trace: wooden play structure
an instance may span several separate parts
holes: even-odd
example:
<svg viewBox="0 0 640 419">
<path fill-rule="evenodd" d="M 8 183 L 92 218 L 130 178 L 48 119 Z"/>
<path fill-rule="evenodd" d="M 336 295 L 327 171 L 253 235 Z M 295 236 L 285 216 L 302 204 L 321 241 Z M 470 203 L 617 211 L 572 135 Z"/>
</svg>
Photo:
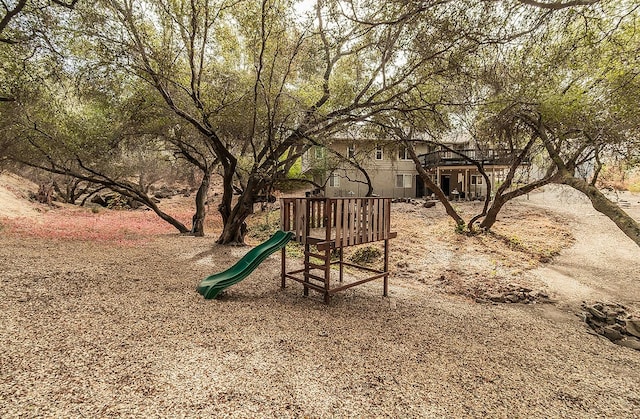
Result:
<svg viewBox="0 0 640 419">
<path fill-rule="evenodd" d="M 287 278 L 302 283 L 304 287 L 304 295 L 308 295 L 309 288 L 323 293 L 325 303 L 329 302 L 331 295 L 351 287 L 383 277 L 383 295 L 387 296 L 388 288 L 389 240 L 396 237 L 397 233 L 390 231 L 390 216 L 391 198 L 341 198 L 308 197 L 304 198 L 281 198 L 281 229 L 294 234 L 292 239 L 304 245 L 304 268 L 287 272 L 286 267 L 286 251 L 282 248 L 282 262 L 281 285 L 284 289 Z M 384 260 L 382 271 L 343 261 L 342 248 L 369 243 L 384 241 Z M 347 284 L 343 283 L 343 273 L 345 265 L 374 275 Z M 339 265 L 337 272 L 338 286 L 331 288 L 332 276 L 331 265 Z M 331 262 L 332 250 L 338 250 L 339 260 Z"/>
</svg>

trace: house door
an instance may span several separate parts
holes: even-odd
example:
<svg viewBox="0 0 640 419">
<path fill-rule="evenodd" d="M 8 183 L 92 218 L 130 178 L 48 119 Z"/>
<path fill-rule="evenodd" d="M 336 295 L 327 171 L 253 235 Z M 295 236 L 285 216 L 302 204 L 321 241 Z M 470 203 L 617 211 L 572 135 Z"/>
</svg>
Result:
<svg viewBox="0 0 640 419">
<path fill-rule="evenodd" d="M 440 186 L 443 193 L 447 196 L 450 194 L 450 182 L 451 176 L 449 175 L 442 175 L 441 178 L 441 184 Z"/>
<path fill-rule="evenodd" d="M 416 197 L 421 197 L 425 196 L 425 187 L 424 182 L 421 177 L 420 175 L 416 175 Z"/>
</svg>

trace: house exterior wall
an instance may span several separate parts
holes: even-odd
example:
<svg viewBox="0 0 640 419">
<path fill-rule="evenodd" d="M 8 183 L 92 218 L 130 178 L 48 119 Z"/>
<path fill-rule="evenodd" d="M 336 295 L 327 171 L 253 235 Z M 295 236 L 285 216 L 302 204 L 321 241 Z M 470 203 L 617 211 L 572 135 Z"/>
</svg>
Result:
<svg viewBox="0 0 640 419">
<path fill-rule="evenodd" d="M 366 170 L 371 179 L 374 194 L 378 196 L 395 198 L 416 196 L 417 174 L 413 160 L 403 152 L 401 157 L 398 145 L 389 142 L 385 143 L 365 142 L 356 142 L 354 160 Z M 365 196 L 368 189 L 366 179 L 362 172 L 352 166 L 342 163 L 333 173 L 334 179 L 327 182 L 325 189 L 325 195 L 329 197 L 354 196 Z M 349 148 L 353 143 L 346 141 L 336 141 L 330 146 L 335 150 L 346 156 Z M 418 153 L 426 152 L 426 146 L 416 148 Z"/>
<path fill-rule="evenodd" d="M 336 157 L 336 153 L 343 157 L 350 156 L 352 160 L 365 169 L 371 180 L 374 195 L 382 197 L 401 198 L 428 197 L 433 193 L 425 185 L 415 169 L 415 164 L 408 154 L 401 149 L 397 143 L 386 141 L 366 141 L 334 140 L 330 146 L 330 150 L 312 149 L 303 161 L 304 170 L 313 170 L 315 181 L 319 184 L 325 184 L 325 197 L 358 197 L 365 196 L 368 190 L 367 182 L 363 173 L 352 165 L 342 162 Z M 487 183 L 474 165 L 468 164 L 454 165 L 445 163 L 441 165 L 432 166 L 427 170 L 433 182 L 438 185 L 450 199 L 480 199 L 487 195 Z M 505 176 L 507 165 L 485 165 L 485 170 L 495 188 Z M 424 144 L 416 145 L 416 154 L 419 155 L 434 151 Z M 463 149 L 467 144 L 462 144 L 455 149 Z"/>
</svg>

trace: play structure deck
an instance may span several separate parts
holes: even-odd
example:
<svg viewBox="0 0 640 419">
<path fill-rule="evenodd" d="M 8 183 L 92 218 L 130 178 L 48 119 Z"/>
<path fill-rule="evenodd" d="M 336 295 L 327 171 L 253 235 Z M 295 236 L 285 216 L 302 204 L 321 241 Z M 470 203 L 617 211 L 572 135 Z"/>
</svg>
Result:
<svg viewBox="0 0 640 419">
<path fill-rule="evenodd" d="M 302 283 L 304 288 L 304 295 L 308 295 L 309 288 L 324 294 L 324 302 L 329 303 L 331 295 L 357 285 L 383 277 L 383 295 L 387 296 L 388 290 L 389 240 L 396 237 L 397 233 L 390 231 L 390 216 L 391 198 L 340 198 L 306 197 L 304 198 L 281 198 L 281 230 L 294 234 L 291 239 L 304 245 L 304 268 L 287 272 L 286 267 L 286 251 L 282 248 L 281 286 L 285 287 L 287 278 Z M 374 242 L 384 241 L 384 258 L 382 271 L 344 261 L 342 248 Z M 343 283 L 345 265 L 374 275 L 347 284 Z M 338 265 L 338 285 L 332 288 L 332 265 Z M 331 262 L 331 253 L 336 249 L 339 259 Z"/>
</svg>

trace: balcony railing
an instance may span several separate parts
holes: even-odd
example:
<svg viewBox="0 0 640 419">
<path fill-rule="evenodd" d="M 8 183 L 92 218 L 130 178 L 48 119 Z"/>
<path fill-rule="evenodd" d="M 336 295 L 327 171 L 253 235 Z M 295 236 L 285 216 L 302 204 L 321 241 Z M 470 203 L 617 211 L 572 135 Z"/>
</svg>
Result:
<svg viewBox="0 0 640 419">
<path fill-rule="evenodd" d="M 471 164 L 463 155 L 470 159 L 485 165 L 510 165 L 516 157 L 522 150 L 500 149 L 479 150 L 475 149 L 465 149 L 453 151 L 442 150 L 420 155 L 419 158 L 425 168 L 437 166 L 456 165 L 467 165 Z M 521 164 L 529 164 L 529 159 L 525 158 Z"/>
</svg>

